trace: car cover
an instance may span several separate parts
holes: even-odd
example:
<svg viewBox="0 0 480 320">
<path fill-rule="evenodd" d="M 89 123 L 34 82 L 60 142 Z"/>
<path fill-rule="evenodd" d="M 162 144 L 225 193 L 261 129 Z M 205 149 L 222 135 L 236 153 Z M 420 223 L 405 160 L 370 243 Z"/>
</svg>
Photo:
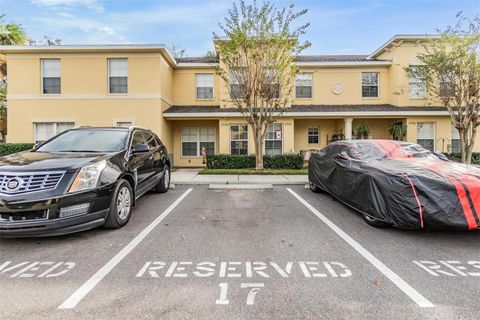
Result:
<svg viewBox="0 0 480 320">
<path fill-rule="evenodd" d="M 457 163 L 443 159 L 415 144 L 397 141 L 383 140 L 354 140 L 334 142 L 317 153 L 312 155 L 309 161 L 309 181 L 361 213 L 388 223 L 396 227 L 409 229 L 430 228 L 478 229 L 480 225 L 480 169 L 476 166 Z"/>
</svg>

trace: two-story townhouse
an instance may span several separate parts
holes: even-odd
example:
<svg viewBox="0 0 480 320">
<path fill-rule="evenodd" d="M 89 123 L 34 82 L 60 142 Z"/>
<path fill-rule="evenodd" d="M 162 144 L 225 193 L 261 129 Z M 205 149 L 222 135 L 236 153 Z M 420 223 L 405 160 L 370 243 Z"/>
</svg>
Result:
<svg viewBox="0 0 480 320">
<path fill-rule="evenodd" d="M 240 114 L 233 106 L 225 84 L 215 73 L 215 66 L 219 63 L 217 59 L 208 57 L 174 59 L 164 45 L 110 45 L 106 46 L 53 46 L 47 47 L 23 46 L 1 47 L 0 52 L 7 55 L 8 63 L 8 142 L 40 142 L 70 127 L 87 125 L 96 126 L 138 125 L 150 128 L 158 134 L 169 149 L 175 167 L 202 166 L 201 148 L 205 147 L 208 153 L 249 154 L 254 152 L 253 135 Z M 291 106 L 268 129 L 265 141 L 265 154 L 297 153 L 302 150 L 318 149 L 326 145 L 335 133 L 342 131 L 347 139 L 351 139 L 353 130 L 359 125 L 368 124 L 372 138 L 391 138 L 388 128 L 395 122 L 403 122 L 407 127 L 406 140 L 419 143 L 430 149 L 448 152 L 458 150 L 458 135 L 452 125 L 446 108 L 432 104 L 424 84 L 408 77 L 405 67 L 418 65 L 416 57 L 423 49 L 426 36 L 399 35 L 392 38 L 370 55 L 325 55 L 299 56 L 294 60 L 300 70 L 295 79 Z"/>
</svg>

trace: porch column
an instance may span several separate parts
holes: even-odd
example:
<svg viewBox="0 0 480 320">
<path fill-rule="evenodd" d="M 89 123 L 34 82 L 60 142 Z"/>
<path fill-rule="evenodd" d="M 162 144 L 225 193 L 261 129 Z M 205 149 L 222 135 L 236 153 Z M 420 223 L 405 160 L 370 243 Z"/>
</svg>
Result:
<svg viewBox="0 0 480 320">
<path fill-rule="evenodd" d="M 351 140 L 352 138 L 352 126 L 353 118 L 345 118 L 344 121 L 344 129 L 345 139 L 347 140 Z"/>
</svg>

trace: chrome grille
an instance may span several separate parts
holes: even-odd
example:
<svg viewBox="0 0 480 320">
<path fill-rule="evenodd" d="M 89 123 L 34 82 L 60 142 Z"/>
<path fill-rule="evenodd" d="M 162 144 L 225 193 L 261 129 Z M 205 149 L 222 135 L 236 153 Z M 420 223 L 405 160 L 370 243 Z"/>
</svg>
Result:
<svg viewBox="0 0 480 320">
<path fill-rule="evenodd" d="M 65 172 L 66 171 L 47 171 L 43 172 L 36 172 L 16 173 L 0 172 L 0 193 L 7 194 L 16 194 L 39 191 L 54 189 L 57 187 Z"/>
</svg>

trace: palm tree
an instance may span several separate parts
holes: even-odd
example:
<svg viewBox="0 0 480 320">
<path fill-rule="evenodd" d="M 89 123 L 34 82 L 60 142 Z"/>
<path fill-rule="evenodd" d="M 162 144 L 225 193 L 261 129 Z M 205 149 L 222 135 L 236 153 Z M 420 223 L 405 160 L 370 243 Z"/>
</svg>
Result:
<svg viewBox="0 0 480 320">
<path fill-rule="evenodd" d="M 4 15 L 0 15 L 0 45 L 24 45 L 28 43 L 28 38 L 26 33 L 20 24 L 8 23 L 4 22 Z M 7 78 L 6 57 L 0 54 L 0 135 L 1 133 L 0 140 L 3 140 L 7 132 L 6 121 L 6 114 L 7 116 L 6 107 L 6 91 Z"/>
</svg>

